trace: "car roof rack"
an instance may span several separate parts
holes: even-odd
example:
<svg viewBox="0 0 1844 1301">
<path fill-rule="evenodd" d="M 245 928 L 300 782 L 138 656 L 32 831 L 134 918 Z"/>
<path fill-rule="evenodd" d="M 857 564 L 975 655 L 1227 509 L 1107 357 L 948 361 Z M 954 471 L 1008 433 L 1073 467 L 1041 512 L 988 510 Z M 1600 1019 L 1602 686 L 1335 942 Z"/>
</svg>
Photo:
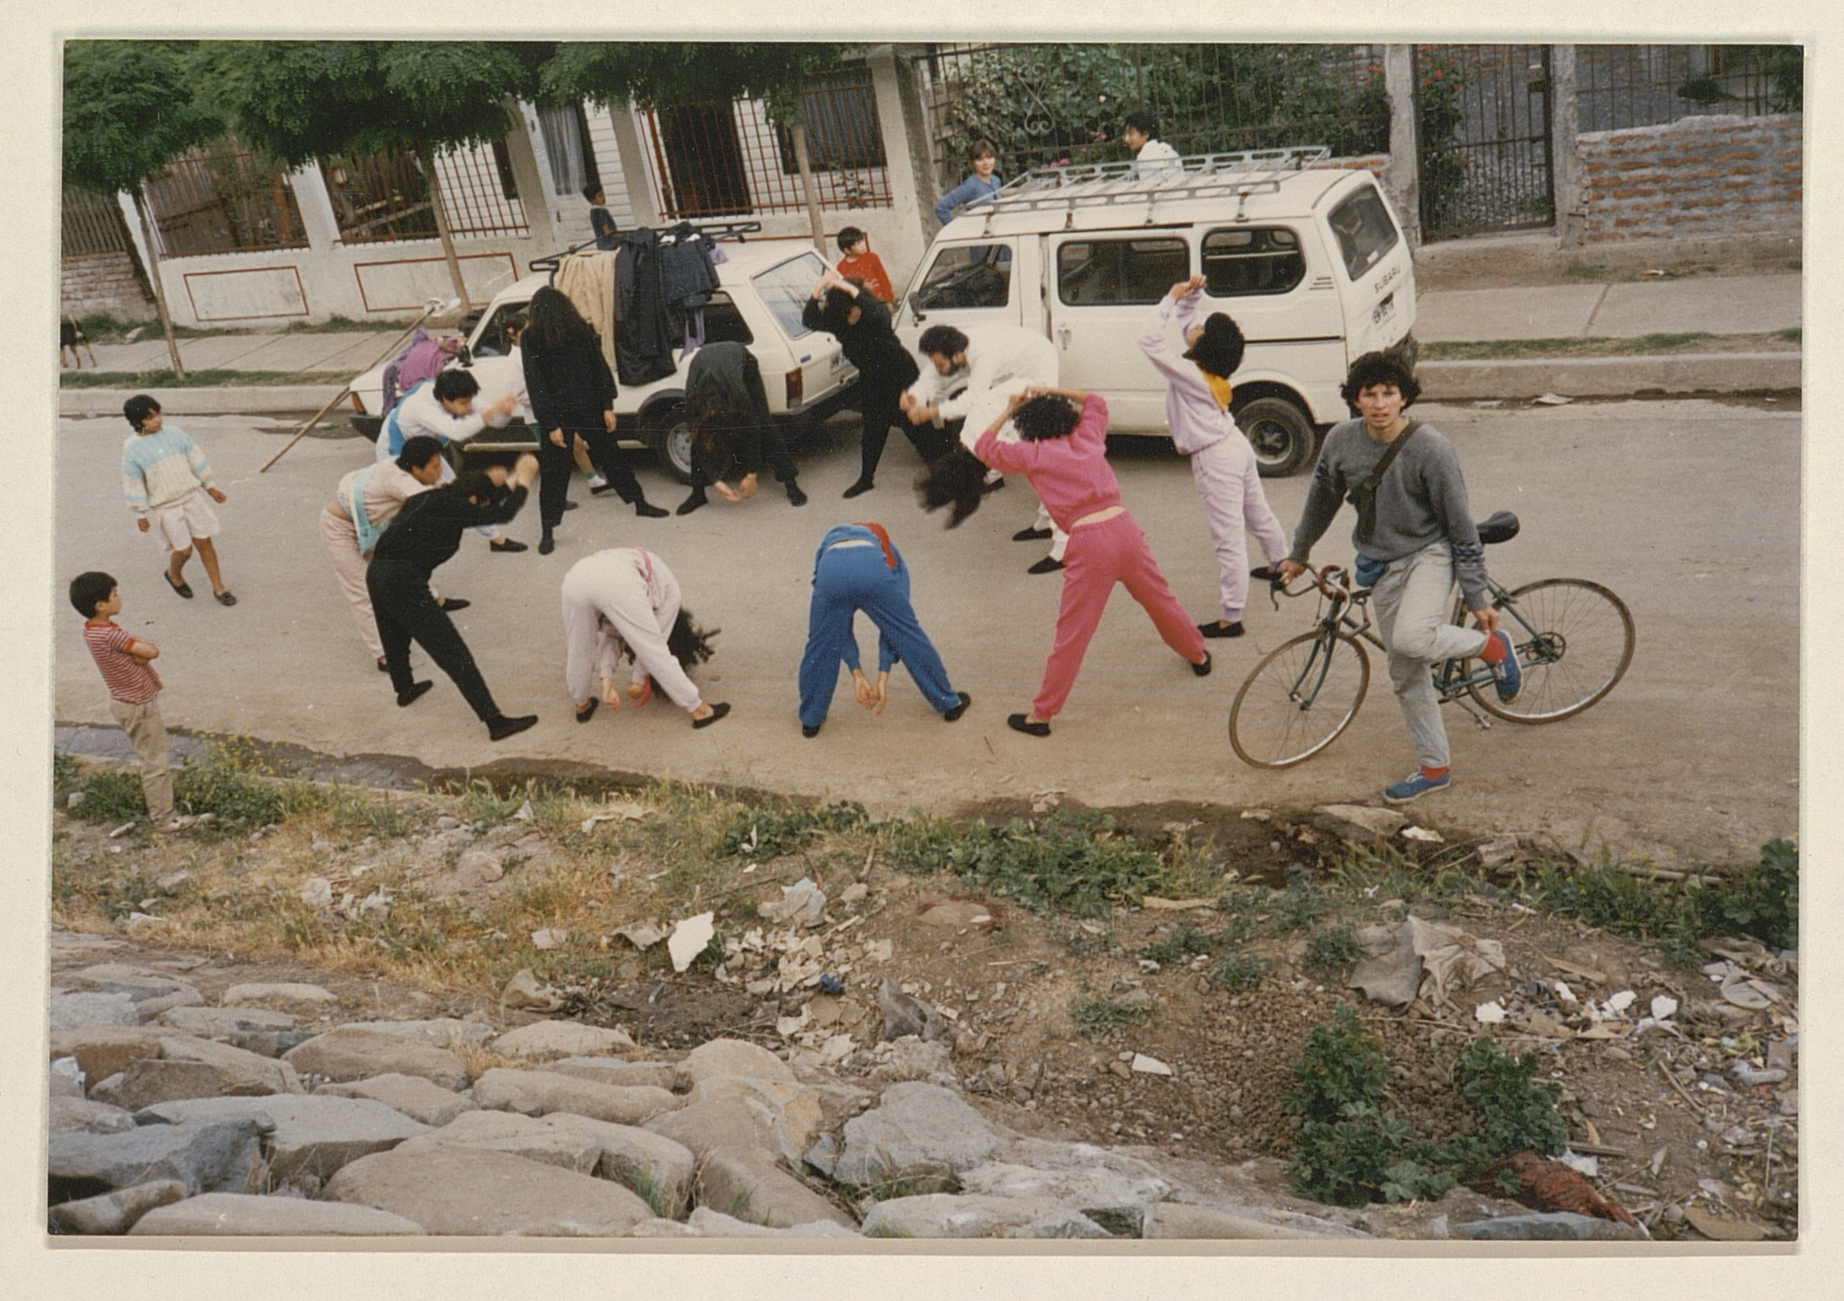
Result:
<svg viewBox="0 0 1844 1301">
<path fill-rule="evenodd" d="M 962 212 L 990 216 L 1009 212 L 1101 206 L 1126 203 L 1153 203 L 1160 200 L 1249 195 L 1277 191 L 1284 176 L 1327 161 L 1332 154 L 1326 146 L 1293 146 L 1281 148 L 1185 156 L 1181 159 L 1150 160 L 1143 166 L 1136 160 L 1034 168 L 991 194 L 966 205 Z"/>
<path fill-rule="evenodd" d="M 670 226 L 655 226 L 661 237 L 662 243 L 672 243 L 671 231 L 682 225 L 689 225 L 697 232 L 715 241 L 746 242 L 747 235 L 761 233 L 761 222 L 753 221 L 700 222 L 675 222 Z M 582 252 L 595 252 L 596 238 L 591 238 L 560 252 L 532 259 L 527 265 L 532 272 L 544 271 L 554 273 L 564 258 Z"/>
</svg>

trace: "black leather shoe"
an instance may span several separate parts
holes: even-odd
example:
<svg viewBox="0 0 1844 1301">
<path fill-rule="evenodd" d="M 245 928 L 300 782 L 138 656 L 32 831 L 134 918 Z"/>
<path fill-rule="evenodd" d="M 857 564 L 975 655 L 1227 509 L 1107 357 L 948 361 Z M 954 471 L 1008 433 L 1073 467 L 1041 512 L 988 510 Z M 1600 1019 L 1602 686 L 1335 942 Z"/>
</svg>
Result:
<svg viewBox="0 0 1844 1301">
<path fill-rule="evenodd" d="M 586 705 L 575 711 L 575 719 L 579 724 L 588 722 L 594 715 L 599 703 L 598 698 L 592 696 Z"/>
<path fill-rule="evenodd" d="M 726 702 L 712 705 L 712 713 L 703 718 L 693 720 L 692 725 L 697 730 L 708 726 L 725 717 L 730 711 L 730 705 Z"/>
<path fill-rule="evenodd" d="M 490 551 L 507 554 L 523 552 L 529 549 L 527 545 L 513 540 L 503 538 L 489 543 Z"/>
<path fill-rule="evenodd" d="M 809 497 L 795 484 L 789 483 L 786 488 L 788 500 L 792 506 L 798 507 L 806 505 Z"/>
<path fill-rule="evenodd" d="M 1201 634 L 1207 638 L 1231 638 L 1243 636 L 1245 629 L 1240 621 L 1225 624 L 1219 620 L 1197 625 Z"/>
<path fill-rule="evenodd" d="M 1064 562 L 1049 556 L 1046 556 L 1027 568 L 1027 572 L 1034 575 L 1040 575 L 1058 571 L 1066 567 Z"/>
<path fill-rule="evenodd" d="M 536 724 L 539 716 L 533 715 L 510 717 L 501 714 L 486 720 L 490 739 L 496 742 L 528 729 Z"/>
<path fill-rule="evenodd" d="M 808 738 L 812 738 L 818 735 L 821 729 L 821 724 L 808 725 L 803 724 L 801 728 L 803 737 Z"/>
<path fill-rule="evenodd" d="M 1038 737 L 1045 737 L 1050 735 L 1051 730 L 1048 722 L 1032 722 L 1025 713 L 1016 713 L 1008 716 L 1007 725 L 1015 731 Z"/>
<path fill-rule="evenodd" d="M 1213 665 L 1212 659 L 1206 650 L 1204 661 L 1190 665 L 1195 675 L 1200 677 L 1207 676 L 1211 673 Z"/>
<path fill-rule="evenodd" d="M 469 600 L 461 598 L 446 598 L 439 603 L 439 608 L 448 613 L 454 613 L 468 608 L 472 604 Z"/>
<path fill-rule="evenodd" d="M 971 702 L 970 694 L 963 692 L 957 692 L 958 703 L 950 709 L 943 712 L 944 721 L 951 722 L 956 721 L 964 715 Z"/>
<path fill-rule="evenodd" d="M 1012 536 L 1012 540 L 1017 542 L 1049 539 L 1052 535 L 1052 530 L 1048 528 L 1027 527 L 1016 532 Z"/>
<path fill-rule="evenodd" d="M 433 684 L 432 680 L 425 680 L 420 682 L 414 682 L 407 691 L 399 693 L 396 699 L 399 707 L 406 707 L 415 701 L 432 688 Z"/>
<path fill-rule="evenodd" d="M 873 490 L 874 484 L 870 479 L 860 479 L 847 488 L 842 494 L 845 499 L 851 499 Z"/>
</svg>

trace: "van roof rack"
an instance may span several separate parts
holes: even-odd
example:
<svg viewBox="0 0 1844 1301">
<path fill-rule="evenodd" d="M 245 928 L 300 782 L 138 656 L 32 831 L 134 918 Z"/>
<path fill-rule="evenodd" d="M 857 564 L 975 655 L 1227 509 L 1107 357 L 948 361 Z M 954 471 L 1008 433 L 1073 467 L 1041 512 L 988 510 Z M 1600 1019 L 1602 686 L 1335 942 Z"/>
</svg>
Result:
<svg viewBox="0 0 1844 1301">
<path fill-rule="evenodd" d="M 1004 212 L 1097 206 L 1134 202 L 1250 194 L 1277 191 L 1284 176 L 1330 159 L 1330 149 L 1324 146 L 1294 146 L 1282 148 L 1184 156 L 1176 169 L 1171 159 L 1149 163 L 1143 176 L 1137 160 L 1034 168 L 990 195 L 968 204 L 963 212 L 990 216 Z"/>
<path fill-rule="evenodd" d="M 745 243 L 747 235 L 760 233 L 762 227 L 760 221 L 699 222 L 677 222 L 656 227 L 664 242 L 670 242 L 670 232 L 680 225 L 689 225 L 696 231 L 715 241 L 732 240 Z M 593 237 L 559 252 L 533 259 L 527 264 L 532 272 L 544 271 L 554 273 L 563 258 L 585 251 L 595 252 L 596 239 Z"/>
</svg>

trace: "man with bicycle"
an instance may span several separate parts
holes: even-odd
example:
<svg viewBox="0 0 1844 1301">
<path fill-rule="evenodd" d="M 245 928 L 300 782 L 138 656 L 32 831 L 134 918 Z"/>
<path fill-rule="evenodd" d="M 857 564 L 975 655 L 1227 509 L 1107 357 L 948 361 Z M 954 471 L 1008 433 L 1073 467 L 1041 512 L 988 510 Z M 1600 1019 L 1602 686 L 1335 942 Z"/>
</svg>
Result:
<svg viewBox="0 0 1844 1301">
<path fill-rule="evenodd" d="M 1406 803 L 1450 784 L 1449 751 L 1431 666 L 1454 657 L 1476 657 L 1491 667 L 1500 700 L 1514 700 L 1522 682 L 1510 635 L 1500 630 L 1487 586 L 1483 547 L 1470 512 L 1455 450 L 1443 434 L 1404 415 L 1421 391 L 1408 366 L 1395 354 L 1371 352 L 1353 362 L 1340 393 L 1360 414 L 1335 426 L 1326 436 L 1288 558 L 1278 568 L 1285 582 L 1305 573 L 1309 553 L 1347 498 L 1358 510 L 1354 574 L 1358 585 L 1372 587 L 1372 605 L 1389 661 L 1390 676 L 1420 764 L 1416 772 L 1382 792 L 1388 804 Z M 1471 629 L 1448 622 L 1450 594 L 1456 579 L 1477 626 Z"/>
</svg>

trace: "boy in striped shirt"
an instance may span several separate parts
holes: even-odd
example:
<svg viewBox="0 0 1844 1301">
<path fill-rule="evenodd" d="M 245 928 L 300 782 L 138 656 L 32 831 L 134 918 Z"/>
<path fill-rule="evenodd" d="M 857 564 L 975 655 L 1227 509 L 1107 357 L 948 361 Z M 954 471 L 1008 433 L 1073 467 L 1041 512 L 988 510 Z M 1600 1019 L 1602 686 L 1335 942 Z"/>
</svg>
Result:
<svg viewBox="0 0 1844 1301">
<path fill-rule="evenodd" d="M 141 780 L 151 824 L 156 831 L 178 830 L 192 820 L 176 816 L 173 800 L 173 782 L 168 767 L 167 741 L 158 701 L 162 683 L 150 663 L 160 653 L 153 643 L 134 637 L 112 621 L 123 605 L 115 578 L 106 573 L 91 570 L 72 580 L 68 594 L 74 607 L 84 616 L 83 637 L 110 693 L 112 713 L 132 743 L 141 763 Z"/>
<path fill-rule="evenodd" d="M 205 497 L 222 504 L 226 495 L 213 484 L 211 470 L 202 452 L 181 429 L 164 427 L 160 404 L 149 395 L 139 393 L 124 403 L 124 415 L 136 433 L 125 442 L 123 456 L 123 491 L 141 532 L 155 532 L 169 557 L 163 577 L 179 596 L 190 599 L 194 593 L 183 577 L 183 568 L 196 546 L 217 602 L 228 607 L 237 600 L 223 585 L 213 539 L 218 531 L 218 519 Z"/>
</svg>

